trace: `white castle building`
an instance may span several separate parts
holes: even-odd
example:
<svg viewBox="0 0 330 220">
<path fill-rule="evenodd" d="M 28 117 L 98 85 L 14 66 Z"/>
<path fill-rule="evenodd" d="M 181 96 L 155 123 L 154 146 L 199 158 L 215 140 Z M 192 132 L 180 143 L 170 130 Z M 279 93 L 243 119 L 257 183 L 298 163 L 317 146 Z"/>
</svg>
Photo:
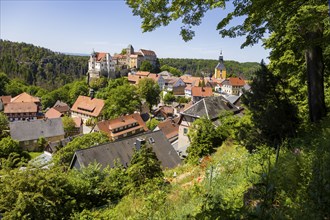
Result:
<svg viewBox="0 0 330 220">
<path fill-rule="evenodd" d="M 115 71 L 115 66 L 111 56 L 109 53 L 101 52 L 93 52 L 90 56 L 88 67 L 88 72 L 89 78 L 99 78 L 100 76 L 104 76 L 108 78 L 110 78 L 111 73 L 114 73 Z"/>
</svg>

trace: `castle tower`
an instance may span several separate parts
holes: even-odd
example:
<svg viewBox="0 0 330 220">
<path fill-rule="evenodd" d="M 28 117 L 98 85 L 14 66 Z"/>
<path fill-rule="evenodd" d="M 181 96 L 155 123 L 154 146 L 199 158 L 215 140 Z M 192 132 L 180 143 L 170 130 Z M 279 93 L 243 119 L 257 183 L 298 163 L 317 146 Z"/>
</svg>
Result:
<svg viewBox="0 0 330 220">
<path fill-rule="evenodd" d="M 222 50 L 220 53 L 219 60 L 219 62 L 215 68 L 214 78 L 219 79 L 226 79 L 226 68 L 225 68 L 222 54 Z"/>
</svg>

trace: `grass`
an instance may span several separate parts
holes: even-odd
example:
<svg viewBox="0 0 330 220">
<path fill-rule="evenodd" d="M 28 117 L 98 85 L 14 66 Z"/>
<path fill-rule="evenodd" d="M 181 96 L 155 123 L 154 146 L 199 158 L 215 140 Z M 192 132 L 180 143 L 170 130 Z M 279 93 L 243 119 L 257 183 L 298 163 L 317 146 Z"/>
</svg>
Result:
<svg viewBox="0 0 330 220">
<path fill-rule="evenodd" d="M 42 152 L 29 152 L 29 154 L 31 158 L 31 160 L 41 155 L 42 154 L 44 153 Z"/>
</svg>

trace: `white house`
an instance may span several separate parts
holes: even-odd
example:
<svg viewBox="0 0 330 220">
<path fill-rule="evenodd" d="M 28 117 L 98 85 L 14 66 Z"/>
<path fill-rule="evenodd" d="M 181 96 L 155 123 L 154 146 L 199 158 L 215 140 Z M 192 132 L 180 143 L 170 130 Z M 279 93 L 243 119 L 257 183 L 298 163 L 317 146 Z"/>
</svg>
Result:
<svg viewBox="0 0 330 220">
<path fill-rule="evenodd" d="M 115 71 L 115 65 L 110 54 L 109 53 L 101 52 L 93 52 L 90 56 L 88 67 L 88 73 L 90 78 L 98 78 L 103 75 L 108 77 L 109 78 L 111 73 L 114 73 Z"/>
<path fill-rule="evenodd" d="M 222 82 L 222 92 L 231 95 L 239 95 L 241 90 L 244 86 L 245 85 L 245 81 L 243 79 L 239 78 L 229 78 Z"/>
</svg>

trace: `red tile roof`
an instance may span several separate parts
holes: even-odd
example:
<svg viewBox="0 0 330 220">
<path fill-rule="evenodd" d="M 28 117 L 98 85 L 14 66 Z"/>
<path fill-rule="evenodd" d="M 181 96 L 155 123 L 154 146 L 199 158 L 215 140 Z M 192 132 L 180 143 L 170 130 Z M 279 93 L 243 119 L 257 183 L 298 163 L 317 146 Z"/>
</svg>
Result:
<svg viewBox="0 0 330 220">
<path fill-rule="evenodd" d="M 190 84 L 195 85 L 197 82 L 197 86 L 198 86 L 200 78 L 201 77 L 195 77 L 187 75 L 184 75 L 180 77 L 186 84 Z"/>
<path fill-rule="evenodd" d="M 13 97 L 10 96 L 0 96 L 0 99 L 1 101 L 4 105 L 10 103 L 11 102 L 11 98 Z"/>
<path fill-rule="evenodd" d="M 150 50 L 140 49 L 140 50 L 144 56 L 156 56 L 155 52 Z"/>
<path fill-rule="evenodd" d="M 103 52 L 96 52 L 96 61 L 100 61 L 104 58 L 105 58 L 107 53 Z"/>
<path fill-rule="evenodd" d="M 91 99 L 90 97 L 84 96 L 79 96 L 74 104 L 71 109 L 71 111 L 73 111 L 79 113 L 85 114 L 89 116 L 96 117 L 100 116 L 102 110 L 104 106 L 104 100 L 99 99 L 95 98 Z"/>
<path fill-rule="evenodd" d="M 179 129 L 179 125 L 178 123 L 180 119 L 180 117 L 177 117 L 173 119 L 168 119 L 158 124 L 158 128 L 163 132 L 167 139 L 170 139 L 176 136 L 178 136 Z"/>
<path fill-rule="evenodd" d="M 138 83 L 141 79 L 142 77 L 141 76 L 133 75 L 128 75 L 128 81 L 131 83 L 138 84 Z"/>
<path fill-rule="evenodd" d="M 21 102 L 13 103 L 11 102 L 6 105 L 4 109 L 4 113 L 8 114 L 9 113 L 37 113 L 38 111 L 38 107 L 35 103 L 31 102 Z"/>
<path fill-rule="evenodd" d="M 139 113 L 134 113 L 134 114 L 122 116 L 114 119 L 103 121 L 101 121 L 97 123 L 97 128 L 98 126 L 99 130 L 104 132 L 111 136 L 117 136 L 128 132 L 134 130 L 141 128 L 143 128 L 144 131 L 148 131 L 148 129 L 146 125 L 141 117 Z M 136 123 L 139 125 L 137 126 L 125 129 L 122 131 L 116 133 L 112 133 L 112 130 L 118 128 L 132 124 L 132 123 Z"/>
<path fill-rule="evenodd" d="M 198 87 L 194 86 L 196 87 L 192 87 L 192 96 L 203 97 L 208 97 L 213 95 L 213 92 L 211 87 Z"/>
<path fill-rule="evenodd" d="M 75 123 L 76 127 L 80 127 L 83 123 L 82 118 L 78 117 L 74 117 L 73 119 Z"/>
<path fill-rule="evenodd" d="M 11 99 L 11 102 L 16 102 L 14 103 L 21 102 L 36 102 L 34 103 L 40 102 L 40 99 L 36 97 L 32 96 L 25 92 L 22 93 Z"/>
<path fill-rule="evenodd" d="M 150 78 L 154 80 L 156 83 L 157 81 L 160 76 L 159 74 L 151 73 L 148 75 L 148 78 Z"/>
<path fill-rule="evenodd" d="M 45 117 L 48 118 L 58 118 L 63 116 L 63 114 L 55 109 L 54 108 L 50 108 L 45 114 Z"/>
<path fill-rule="evenodd" d="M 138 71 L 138 73 L 137 71 L 135 75 L 143 77 L 146 77 L 151 73 L 147 71 Z"/>
<path fill-rule="evenodd" d="M 236 78 L 228 78 L 228 82 L 229 80 L 230 85 L 235 86 L 243 86 L 245 85 L 245 81 L 242 79 L 238 77 L 234 77 Z"/>
</svg>

